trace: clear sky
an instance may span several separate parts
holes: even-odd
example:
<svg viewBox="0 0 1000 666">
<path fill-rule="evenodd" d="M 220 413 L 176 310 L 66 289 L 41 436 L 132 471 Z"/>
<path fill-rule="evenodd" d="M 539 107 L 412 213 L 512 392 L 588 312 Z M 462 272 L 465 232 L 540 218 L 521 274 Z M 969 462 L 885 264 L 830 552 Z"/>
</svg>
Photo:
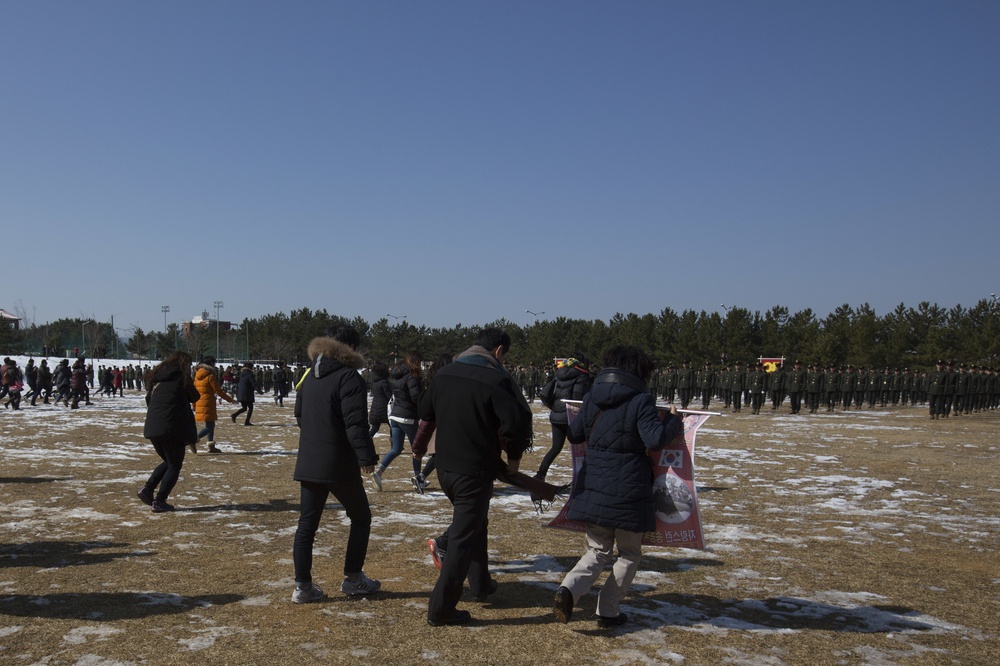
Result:
<svg viewBox="0 0 1000 666">
<path fill-rule="evenodd" d="M 532 315 L 608 320 L 617 312 L 658 313 L 664 308 L 721 311 L 720 303 L 764 311 L 778 304 L 824 316 L 840 305 L 870 303 L 879 314 L 921 301 L 968 306 L 1000 289 L 1000 2 L 974 1 L 482 2 L 0 1 L 0 212 L 7 277 L 0 308 L 22 306 L 36 323 L 80 315 L 158 330 L 167 304 L 171 322 L 189 319 L 223 300 L 222 319 L 235 320 L 306 307 L 373 321 L 389 312 L 432 327 L 486 323 L 502 317 L 525 325 Z"/>
</svg>

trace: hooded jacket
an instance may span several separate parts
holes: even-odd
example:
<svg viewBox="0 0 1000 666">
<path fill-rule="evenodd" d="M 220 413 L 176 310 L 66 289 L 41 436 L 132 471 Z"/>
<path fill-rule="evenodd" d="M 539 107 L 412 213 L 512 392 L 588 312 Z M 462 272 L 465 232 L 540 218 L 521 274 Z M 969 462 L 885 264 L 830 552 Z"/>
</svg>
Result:
<svg viewBox="0 0 1000 666">
<path fill-rule="evenodd" d="M 255 403 L 255 393 L 259 390 L 258 385 L 253 372 L 251 368 L 241 368 L 237 390 L 237 399 L 242 403 Z"/>
<path fill-rule="evenodd" d="M 682 419 L 674 414 L 662 423 L 656 408 L 654 397 L 640 378 L 616 368 L 606 368 L 596 378 L 592 389 L 584 399 L 580 412 L 570 424 L 568 438 L 573 444 L 587 440 L 587 452 L 576 478 L 568 514 L 568 518 L 609 528 L 638 532 L 655 530 L 655 510 L 652 491 L 653 473 L 647 451 L 663 449 L 682 429 Z"/>
<path fill-rule="evenodd" d="M 567 421 L 566 407 L 563 400 L 580 400 L 591 390 L 591 378 L 588 370 L 581 362 L 574 359 L 566 359 L 556 370 L 555 375 L 542 389 L 539 396 L 543 404 L 550 409 L 549 423 L 566 425 Z"/>
<path fill-rule="evenodd" d="M 200 362 L 196 367 L 194 378 L 194 386 L 198 391 L 199 395 L 195 403 L 195 420 L 201 422 L 212 422 L 217 421 L 216 396 L 219 396 L 231 403 L 233 399 L 221 388 L 213 366 Z"/>
<path fill-rule="evenodd" d="M 351 347 L 329 337 L 317 337 L 309 343 L 307 354 L 314 361 L 311 370 L 304 378 L 297 392 L 294 412 L 300 426 L 299 449 L 293 477 L 296 481 L 303 481 L 326 484 L 339 482 L 360 474 L 360 467 L 374 465 L 378 460 L 369 431 L 367 404 L 367 387 L 358 370 L 364 366 L 364 358 Z"/>
<path fill-rule="evenodd" d="M 421 394 L 421 385 L 419 380 L 412 375 L 408 366 L 404 362 L 391 367 L 389 381 L 392 392 L 393 401 L 389 411 L 389 415 L 401 419 L 417 421 L 418 402 Z"/>
<path fill-rule="evenodd" d="M 146 397 L 147 411 L 144 427 L 143 436 L 149 439 L 156 438 L 170 439 L 185 444 L 197 442 L 197 430 L 191 404 L 198 399 L 198 391 L 178 366 L 172 364 L 167 366 L 159 365 L 150 380 Z"/>
</svg>

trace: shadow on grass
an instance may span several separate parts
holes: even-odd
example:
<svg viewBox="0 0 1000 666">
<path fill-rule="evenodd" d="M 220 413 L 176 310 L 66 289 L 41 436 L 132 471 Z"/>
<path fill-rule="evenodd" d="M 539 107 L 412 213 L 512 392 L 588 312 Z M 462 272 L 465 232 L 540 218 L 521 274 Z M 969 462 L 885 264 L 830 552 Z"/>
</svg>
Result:
<svg viewBox="0 0 1000 666">
<path fill-rule="evenodd" d="M 0 477 L 0 484 L 9 483 L 36 484 L 72 480 L 74 477 Z"/>
<path fill-rule="evenodd" d="M 228 594 L 188 597 L 172 594 L 150 592 L 144 593 L 127 593 L 62 593 L 39 595 L 11 595 L 0 597 L 0 615 L 39 618 L 70 619 L 84 619 L 94 621 L 112 621 L 136 619 L 188 612 L 192 609 L 229 604 L 243 600 L 243 595 Z"/>
<path fill-rule="evenodd" d="M 113 552 L 104 549 L 122 549 L 131 548 L 128 544 L 99 541 L 89 542 L 67 541 L 36 541 L 20 544 L 0 545 L 0 568 L 17 567 L 28 567 L 44 569 L 107 563 L 123 557 L 144 556 L 152 554 L 148 552 L 125 551 L 117 550 Z"/>
<path fill-rule="evenodd" d="M 211 506 L 202 506 L 178 508 L 177 513 L 219 512 L 224 511 L 267 512 L 298 512 L 300 509 L 300 504 L 296 503 L 292 503 L 285 499 L 272 499 L 265 503 L 253 503 L 223 504 Z M 328 504 L 326 509 L 336 509 L 341 508 L 339 504 Z"/>
</svg>

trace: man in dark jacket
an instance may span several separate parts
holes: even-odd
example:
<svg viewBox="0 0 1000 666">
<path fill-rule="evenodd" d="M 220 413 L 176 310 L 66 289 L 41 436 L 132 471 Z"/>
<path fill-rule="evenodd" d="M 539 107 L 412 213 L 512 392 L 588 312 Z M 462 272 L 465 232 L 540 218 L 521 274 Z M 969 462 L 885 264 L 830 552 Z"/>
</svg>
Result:
<svg viewBox="0 0 1000 666">
<path fill-rule="evenodd" d="M 307 353 L 314 364 L 297 391 L 294 412 L 300 428 L 299 447 L 294 476 L 301 486 L 301 510 L 294 541 L 293 554 L 296 588 L 291 599 L 296 603 L 318 601 L 327 596 L 311 577 L 313 543 L 328 496 L 332 493 L 344 509 L 351 523 L 346 550 L 341 591 L 349 595 L 362 595 L 378 592 L 381 582 L 368 578 L 363 571 L 371 528 L 371 510 L 361 475 L 372 473 L 376 459 L 367 417 L 367 387 L 358 370 L 365 366 L 364 358 L 357 351 L 361 336 L 352 327 L 339 327 L 311 341 Z"/>
<path fill-rule="evenodd" d="M 474 345 L 437 373 L 420 399 L 419 418 L 435 424 L 437 473 L 442 488 L 453 505 L 453 520 L 448 529 L 448 546 L 439 577 L 429 600 L 428 623 L 433 626 L 465 624 L 472 619 L 470 612 L 455 610 L 467 577 L 474 597 L 484 600 L 496 590 L 497 584 L 489 575 L 487 552 L 488 514 L 494 479 L 504 466 L 500 451 L 507 453 L 506 469 L 516 472 L 522 455 L 531 442 L 532 412 L 502 363 L 512 343 L 510 337 L 500 329 L 488 328 L 481 331 Z"/>
</svg>

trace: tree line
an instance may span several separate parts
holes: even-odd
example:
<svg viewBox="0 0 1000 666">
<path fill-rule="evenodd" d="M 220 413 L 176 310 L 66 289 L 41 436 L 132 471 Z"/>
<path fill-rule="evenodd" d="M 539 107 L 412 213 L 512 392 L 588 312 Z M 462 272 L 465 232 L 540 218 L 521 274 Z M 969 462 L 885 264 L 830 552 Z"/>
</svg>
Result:
<svg viewBox="0 0 1000 666">
<path fill-rule="evenodd" d="M 596 361 L 613 344 L 632 344 L 649 351 L 661 367 L 682 363 L 754 361 L 759 357 L 782 357 L 830 366 L 897 367 L 930 368 L 940 357 L 995 367 L 1000 365 L 1000 303 L 985 298 L 969 309 L 958 305 L 948 309 L 924 301 L 912 308 L 902 304 L 880 317 L 868 303 L 855 307 L 845 304 L 821 319 L 809 308 L 790 314 L 788 307 L 776 306 L 763 313 L 739 307 L 727 308 L 724 313 L 664 308 L 659 314 L 616 314 L 608 321 L 557 317 L 523 326 L 503 319 L 481 324 L 504 328 L 515 341 L 508 360 L 517 365 L 547 365 L 553 358 L 582 353 Z M 174 323 L 164 331 L 123 330 L 91 318 L 66 318 L 46 324 L 29 323 L 19 330 L 0 325 L 0 346 L 10 354 L 65 356 L 78 349 L 81 354 L 97 358 L 124 357 L 153 360 L 183 348 L 197 358 L 207 354 L 217 355 L 222 362 L 284 360 L 291 363 L 304 363 L 307 344 L 331 325 L 352 324 L 361 334 L 364 351 L 370 360 L 393 362 L 415 348 L 428 360 L 442 353 L 455 354 L 470 346 L 481 326 L 456 325 L 450 328 L 429 328 L 383 317 L 372 324 L 358 317 L 351 319 L 322 310 L 301 309 L 244 320 L 229 330 L 216 331 L 215 326 L 195 327 L 185 336 Z"/>
</svg>

